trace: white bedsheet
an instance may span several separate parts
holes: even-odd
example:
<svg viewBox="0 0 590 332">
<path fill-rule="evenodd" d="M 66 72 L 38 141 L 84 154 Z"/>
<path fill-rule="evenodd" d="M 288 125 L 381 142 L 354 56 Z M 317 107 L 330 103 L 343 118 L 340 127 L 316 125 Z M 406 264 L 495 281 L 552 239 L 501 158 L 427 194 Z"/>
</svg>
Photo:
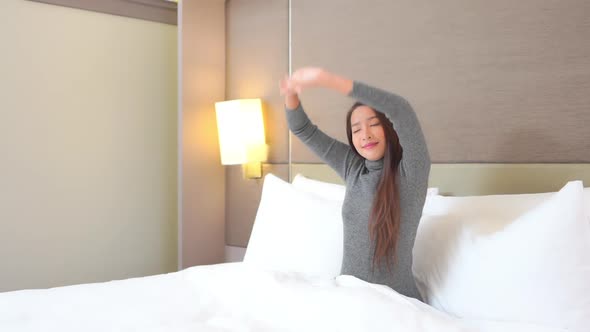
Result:
<svg viewBox="0 0 590 332">
<path fill-rule="evenodd" d="M 193 267 L 176 273 L 102 283 L 77 285 L 43 290 L 30 290 L 0 293 L 0 331 L 171 331 L 354 331 L 434 331 L 438 332 L 453 331 L 502 332 L 518 331 L 553 332 L 558 330 L 516 323 L 469 321 L 451 317 L 418 301 L 407 298 L 383 286 L 368 283 L 350 276 L 340 276 L 333 280 L 309 279 L 297 274 L 277 271 L 265 271 L 240 262 Z"/>
</svg>

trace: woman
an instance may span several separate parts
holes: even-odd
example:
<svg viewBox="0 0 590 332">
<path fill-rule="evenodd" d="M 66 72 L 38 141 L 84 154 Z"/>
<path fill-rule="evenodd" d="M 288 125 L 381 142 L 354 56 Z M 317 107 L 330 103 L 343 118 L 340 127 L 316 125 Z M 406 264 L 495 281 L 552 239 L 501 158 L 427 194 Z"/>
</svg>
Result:
<svg viewBox="0 0 590 332">
<path fill-rule="evenodd" d="M 290 130 L 317 155 L 340 175 L 346 182 L 346 193 L 342 211 L 344 226 L 344 240 L 342 274 L 352 275 L 369 282 L 387 285 L 403 295 L 420 299 L 412 274 L 412 250 L 426 195 L 430 160 L 424 137 L 416 115 L 406 100 L 394 94 L 342 77 L 319 68 L 301 68 L 280 82 L 280 91 L 285 97 L 286 114 Z M 326 135 L 310 122 L 301 105 L 298 95 L 303 90 L 312 87 L 323 87 L 335 90 L 357 100 L 345 117 L 349 146 Z"/>
</svg>

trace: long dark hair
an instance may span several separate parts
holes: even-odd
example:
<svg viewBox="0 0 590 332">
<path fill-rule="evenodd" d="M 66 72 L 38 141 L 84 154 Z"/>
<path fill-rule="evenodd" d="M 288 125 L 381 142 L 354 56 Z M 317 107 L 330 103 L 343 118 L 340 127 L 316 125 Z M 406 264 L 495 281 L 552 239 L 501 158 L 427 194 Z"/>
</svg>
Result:
<svg viewBox="0 0 590 332">
<path fill-rule="evenodd" d="M 389 269 L 395 260 L 397 243 L 400 226 L 400 202 L 397 181 L 397 173 L 403 152 L 398 136 L 390 120 L 382 113 L 377 110 L 374 110 L 383 128 L 387 144 L 383 159 L 383 167 L 381 177 L 373 200 L 373 204 L 369 221 L 369 230 L 371 239 L 375 244 L 373 263 L 373 269 L 384 260 Z M 349 144 L 353 150 L 357 155 L 361 156 L 354 146 L 352 138 L 351 117 L 354 110 L 360 106 L 365 106 L 361 102 L 356 102 L 347 113 L 346 122 L 346 127 Z"/>
</svg>

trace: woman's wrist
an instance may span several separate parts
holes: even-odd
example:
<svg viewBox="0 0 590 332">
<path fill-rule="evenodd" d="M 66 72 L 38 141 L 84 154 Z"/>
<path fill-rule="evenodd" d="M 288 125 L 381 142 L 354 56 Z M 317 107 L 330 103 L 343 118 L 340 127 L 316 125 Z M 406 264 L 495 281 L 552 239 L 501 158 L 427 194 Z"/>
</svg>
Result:
<svg viewBox="0 0 590 332">
<path fill-rule="evenodd" d="M 353 86 L 353 81 L 349 79 L 335 74 L 327 71 L 323 70 L 319 76 L 320 78 L 319 82 L 321 86 L 335 90 L 345 95 L 349 95 L 352 90 Z"/>
<path fill-rule="evenodd" d="M 287 109 L 292 110 L 296 109 L 299 106 L 300 102 L 300 101 L 297 94 L 289 94 L 285 96 L 285 105 Z"/>
</svg>

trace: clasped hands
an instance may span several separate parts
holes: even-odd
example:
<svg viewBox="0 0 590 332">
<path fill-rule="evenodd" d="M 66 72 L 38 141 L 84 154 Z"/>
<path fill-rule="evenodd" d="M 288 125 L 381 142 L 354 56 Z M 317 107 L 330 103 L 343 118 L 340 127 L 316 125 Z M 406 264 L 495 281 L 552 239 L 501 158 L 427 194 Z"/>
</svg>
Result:
<svg viewBox="0 0 590 332">
<path fill-rule="evenodd" d="M 317 67 L 304 67 L 293 72 L 291 76 L 286 75 L 280 82 L 279 86 L 281 95 L 283 96 L 300 94 L 305 88 L 322 86 L 322 82 L 326 79 L 327 73 L 324 69 Z"/>
</svg>

